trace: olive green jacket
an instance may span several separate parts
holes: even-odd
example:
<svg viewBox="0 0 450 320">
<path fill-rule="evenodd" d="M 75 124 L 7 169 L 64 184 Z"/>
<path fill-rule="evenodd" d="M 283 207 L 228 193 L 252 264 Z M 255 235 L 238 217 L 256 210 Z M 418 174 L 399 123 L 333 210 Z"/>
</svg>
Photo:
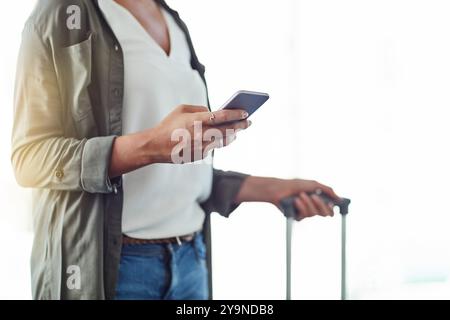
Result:
<svg viewBox="0 0 450 320">
<path fill-rule="evenodd" d="M 94 0 L 39 0 L 23 31 L 17 72 L 12 143 L 12 162 L 18 184 L 33 189 L 33 220 L 35 233 L 31 261 L 33 299 L 114 299 L 121 252 L 122 240 L 121 224 L 123 197 L 121 178 L 109 180 L 108 170 L 112 146 L 115 138 L 122 134 L 122 115 L 124 83 L 124 63 L 121 47 Z M 202 205 L 207 215 L 205 230 L 208 248 L 210 249 L 209 214 L 216 211 L 227 217 L 236 207 L 233 201 L 246 175 L 215 170 L 211 197 Z M 204 78 L 205 69 L 196 56 L 187 28 L 176 12 L 170 9 L 164 1 L 160 0 L 160 4 L 166 8 L 185 33 L 191 52 L 191 66 Z M 169 201 L 172 197 L 169 190 L 166 198 L 155 201 Z"/>
</svg>

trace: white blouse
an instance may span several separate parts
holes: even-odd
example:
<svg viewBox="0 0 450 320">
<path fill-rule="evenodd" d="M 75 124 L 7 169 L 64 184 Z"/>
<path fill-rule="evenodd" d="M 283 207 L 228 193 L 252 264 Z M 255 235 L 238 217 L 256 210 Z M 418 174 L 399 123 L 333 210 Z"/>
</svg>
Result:
<svg viewBox="0 0 450 320">
<path fill-rule="evenodd" d="M 122 118 L 124 135 L 134 133 L 154 127 L 164 119 L 173 109 L 182 104 L 207 106 L 206 88 L 198 72 L 192 69 L 190 63 L 190 51 L 184 34 L 170 15 L 161 8 L 169 29 L 171 47 L 169 56 L 164 51 L 131 13 L 113 0 L 99 0 L 100 7 L 122 47 L 124 57 L 125 77 L 123 111 Z M 199 205 L 210 196 L 212 184 L 212 165 L 207 163 L 196 163 L 186 165 L 154 164 L 123 176 L 124 200 L 122 226 L 124 235 L 140 239 L 156 239 L 180 236 L 201 230 L 206 215 Z"/>
</svg>

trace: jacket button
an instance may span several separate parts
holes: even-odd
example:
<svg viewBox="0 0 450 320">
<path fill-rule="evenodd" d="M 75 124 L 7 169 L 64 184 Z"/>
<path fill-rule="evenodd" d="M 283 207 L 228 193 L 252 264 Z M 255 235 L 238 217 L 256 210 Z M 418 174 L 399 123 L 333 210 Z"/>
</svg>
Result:
<svg viewBox="0 0 450 320">
<path fill-rule="evenodd" d="M 57 178 L 61 180 L 64 176 L 64 172 L 61 170 L 57 170 L 55 173 L 56 178 Z"/>
<path fill-rule="evenodd" d="M 114 46 L 114 49 L 116 52 L 119 51 L 119 47 L 116 43 Z"/>
<path fill-rule="evenodd" d="M 114 88 L 116 89 L 113 89 L 113 94 L 117 97 L 121 96 L 120 95 L 120 90 L 118 88 Z"/>
</svg>

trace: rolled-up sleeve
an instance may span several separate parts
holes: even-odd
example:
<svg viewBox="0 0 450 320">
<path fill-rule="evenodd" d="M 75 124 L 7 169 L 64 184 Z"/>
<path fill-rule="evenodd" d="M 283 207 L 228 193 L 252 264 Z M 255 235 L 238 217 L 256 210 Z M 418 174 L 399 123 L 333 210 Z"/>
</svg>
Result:
<svg viewBox="0 0 450 320">
<path fill-rule="evenodd" d="M 84 190 L 91 193 L 108 193 L 112 191 L 112 186 L 108 176 L 110 159 L 113 145 L 115 138 L 113 135 L 108 137 L 103 137 L 93 138 L 87 141 L 84 147 L 82 156 L 81 179 L 81 183 Z"/>
<path fill-rule="evenodd" d="M 25 187 L 72 191 L 84 191 L 92 193 L 111 193 L 112 189 L 108 176 L 110 157 L 115 137 L 101 137 L 90 139 L 77 139 L 65 136 L 64 109 L 61 99 L 51 51 L 34 25 L 28 22 L 24 28 L 18 61 L 14 105 L 14 122 L 12 136 L 12 152 L 11 159 L 16 178 L 19 184 Z"/>
<path fill-rule="evenodd" d="M 225 217 L 229 217 L 233 211 L 237 209 L 239 205 L 236 202 L 236 198 L 242 186 L 248 175 L 235 172 L 226 172 L 218 170 L 214 170 L 212 191 L 210 197 L 202 206 L 206 213 L 216 212 Z"/>
</svg>

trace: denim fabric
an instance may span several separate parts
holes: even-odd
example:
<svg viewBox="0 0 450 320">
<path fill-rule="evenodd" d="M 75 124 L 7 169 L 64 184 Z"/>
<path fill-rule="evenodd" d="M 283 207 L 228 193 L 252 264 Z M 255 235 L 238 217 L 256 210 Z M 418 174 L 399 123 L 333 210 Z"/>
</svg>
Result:
<svg viewBox="0 0 450 320">
<path fill-rule="evenodd" d="M 206 249 L 203 236 L 199 234 L 192 242 L 181 244 L 170 244 L 158 245 L 154 244 L 138 245 L 124 245 L 122 251 L 116 295 L 116 300 L 208 300 L 208 273 L 206 265 Z"/>
</svg>

